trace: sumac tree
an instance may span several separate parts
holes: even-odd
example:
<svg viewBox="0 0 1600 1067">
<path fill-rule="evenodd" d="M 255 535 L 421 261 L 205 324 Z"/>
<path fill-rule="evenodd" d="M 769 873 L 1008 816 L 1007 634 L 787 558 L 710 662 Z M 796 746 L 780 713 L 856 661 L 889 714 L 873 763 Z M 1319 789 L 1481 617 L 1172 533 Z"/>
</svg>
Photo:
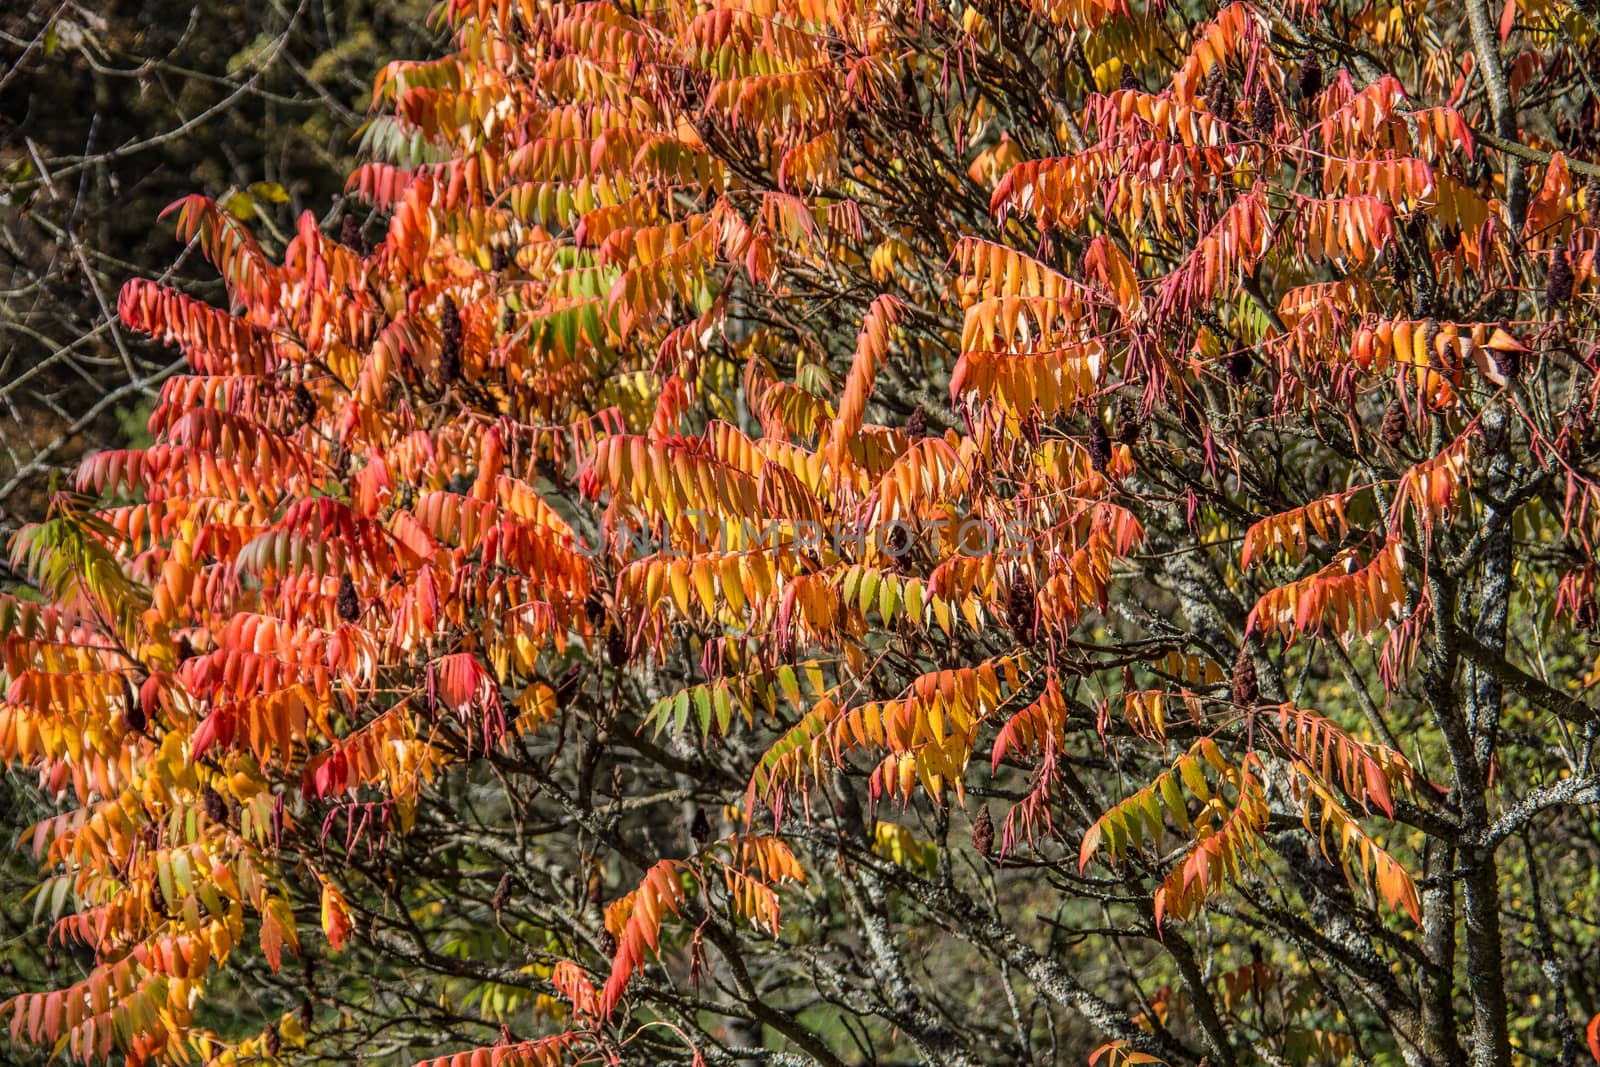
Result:
<svg viewBox="0 0 1600 1067">
<path fill-rule="evenodd" d="M 65 809 L 24 839 L 44 866 L 39 904 L 84 975 L 4 1005 L 12 1039 L 88 1061 L 562 1063 L 1403 1063 L 1574 1062 L 1597 1004 L 1595 678 L 1596 338 L 1592 305 L 1596 30 L 1583 6 L 1387 3 L 1148 5 L 1120 0 L 897 4 L 865 0 L 575 3 L 454 0 L 443 8 L 458 51 L 385 70 L 375 100 L 400 133 L 349 185 L 384 225 L 380 242 L 302 222 L 280 263 L 217 204 L 194 196 L 171 213 L 227 282 L 227 309 L 137 281 L 121 292 L 121 321 L 181 348 L 191 371 L 166 384 L 147 449 L 96 456 L 12 552 L 43 596 L 0 603 L 6 641 L 0 750 L 60 795 Z M 207 1009 L 219 983 L 248 990 L 256 1016 Z"/>
</svg>

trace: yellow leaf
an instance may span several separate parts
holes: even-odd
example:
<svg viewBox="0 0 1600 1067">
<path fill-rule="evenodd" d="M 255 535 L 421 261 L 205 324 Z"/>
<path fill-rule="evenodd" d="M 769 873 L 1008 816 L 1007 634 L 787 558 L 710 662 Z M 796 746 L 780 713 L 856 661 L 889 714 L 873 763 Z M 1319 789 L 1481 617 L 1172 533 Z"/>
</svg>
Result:
<svg viewBox="0 0 1600 1067">
<path fill-rule="evenodd" d="M 259 181 L 249 184 L 248 193 L 256 199 L 276 204 L 288 203 L 289 195 L 281 184 L 274 182 Z"/>
<path fill-rule="evenodd" d="M 249 220 L 255 218 L 257 214 L 254 197 L 247 191 L 237 191 L 228 196 L 222 203 L 226 211 L 241 220 Z"/>
</svg>

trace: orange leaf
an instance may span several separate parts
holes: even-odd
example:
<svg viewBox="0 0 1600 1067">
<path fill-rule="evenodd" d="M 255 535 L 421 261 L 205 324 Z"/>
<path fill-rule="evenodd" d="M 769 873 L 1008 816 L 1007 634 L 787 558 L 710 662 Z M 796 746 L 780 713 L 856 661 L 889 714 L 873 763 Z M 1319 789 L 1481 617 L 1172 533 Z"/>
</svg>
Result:
<svg viewBox="0 0 1600 1067">
<path fill-rule="evenodd" d="M 323 882 L 321 899 L 321 917 L 322 927 L 334 952 L 340 952 L 353 929 L 353 925 L 346 902 L 341 892 L 330 882 Z"/>
</svg>

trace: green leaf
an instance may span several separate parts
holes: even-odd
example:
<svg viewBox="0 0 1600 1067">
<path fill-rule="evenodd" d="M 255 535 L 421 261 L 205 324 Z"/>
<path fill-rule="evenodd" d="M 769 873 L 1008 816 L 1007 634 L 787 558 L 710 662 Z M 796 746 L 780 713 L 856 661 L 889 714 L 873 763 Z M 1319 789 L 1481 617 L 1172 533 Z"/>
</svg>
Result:
<svg viewBox="0 0 1600 1067">
<path fill-rule="evenodd" d="M 879 581 L 878 576 L 872 571 L 863 572 L 859 590 L 859 598 L 858 609 L 864 614 L 869 610 L 875 600 Z"/>
<path fill-rule="evenodd" d="M 690 697 L 687 691 L 678 693 L 674 701 L 674 731 L 681 735 L 686 725 L 690 706 Z"/>
<path fill-rule="evenodd" d="M 1160 789 L 1168 811 L 1174 820 L 1184 832 L 1190 832 L 1191 826 L 1187 813 L 1187 807 L 1177 783 L 1170 774 L 1163 774 L 1159 780 Z"/>
<path fill-rule="evenodd" d="M 1153 841 L 1157 840 L 1163 827 L 1162 808 L 1161 799 L 1154 790 L 1143 791 L 1143 798 L 1141 802 L 1142 815 L 1149 832 L 1149 840 Z"/>
<path fill-rule="evenodd" d="M 891 623 L 896 610 L 900 603 L 899 583 L 894 578 L 888 578 L 882 582 L 879 594 L 879 612 L 885 624 Z"/>
<path fill-rule="evenodd" d="M 794 668 L 789 665 L 782 665 L 777 669 L 776 674 L 779 688 L 785 698 L 790 704 L 798 706 L 801 700 L 801 692 Z"/>
<path fill-rule="evenodd" d="M 712 716 L 711 696 L 706 686 L 697 686 L 692 692 L 701 731 L 703 737 L 709 735 Z"/>
<path fill-rule="evenodd" d="M 1210 800 L 1210 791 L 1203 773 L 1197 761 L 1191 757 L 1186 756 L 1178 761 L 1178 769 L 1185 785 L 1193 795 L 1197 797 L 1202 803 Z"/>
<path fill-rule="evenodd" d="M 925 605 L 924 588 L 922 581 L 918 579 L 910 579 L 905 582 L 904 595 L 907 615 L 914 625 L 922 626 Z"/>
</svg>

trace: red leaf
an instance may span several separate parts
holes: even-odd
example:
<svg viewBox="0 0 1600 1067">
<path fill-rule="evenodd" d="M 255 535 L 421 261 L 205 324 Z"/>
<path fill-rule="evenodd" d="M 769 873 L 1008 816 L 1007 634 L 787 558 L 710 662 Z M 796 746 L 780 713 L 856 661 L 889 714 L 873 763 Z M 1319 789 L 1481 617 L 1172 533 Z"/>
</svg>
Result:
<svg viewBox="0 0 1600 1067">
<path fill-rule="evenodd" d="M 215 743 L 219 743 L 226 747 L 232 744 L 234 729 L 233 716 L 219 710 L 215 710 L 200 723 L 193 736 L 192 745 L 192 756 L 197 757 L 203 754 Z"/>
</svg>

